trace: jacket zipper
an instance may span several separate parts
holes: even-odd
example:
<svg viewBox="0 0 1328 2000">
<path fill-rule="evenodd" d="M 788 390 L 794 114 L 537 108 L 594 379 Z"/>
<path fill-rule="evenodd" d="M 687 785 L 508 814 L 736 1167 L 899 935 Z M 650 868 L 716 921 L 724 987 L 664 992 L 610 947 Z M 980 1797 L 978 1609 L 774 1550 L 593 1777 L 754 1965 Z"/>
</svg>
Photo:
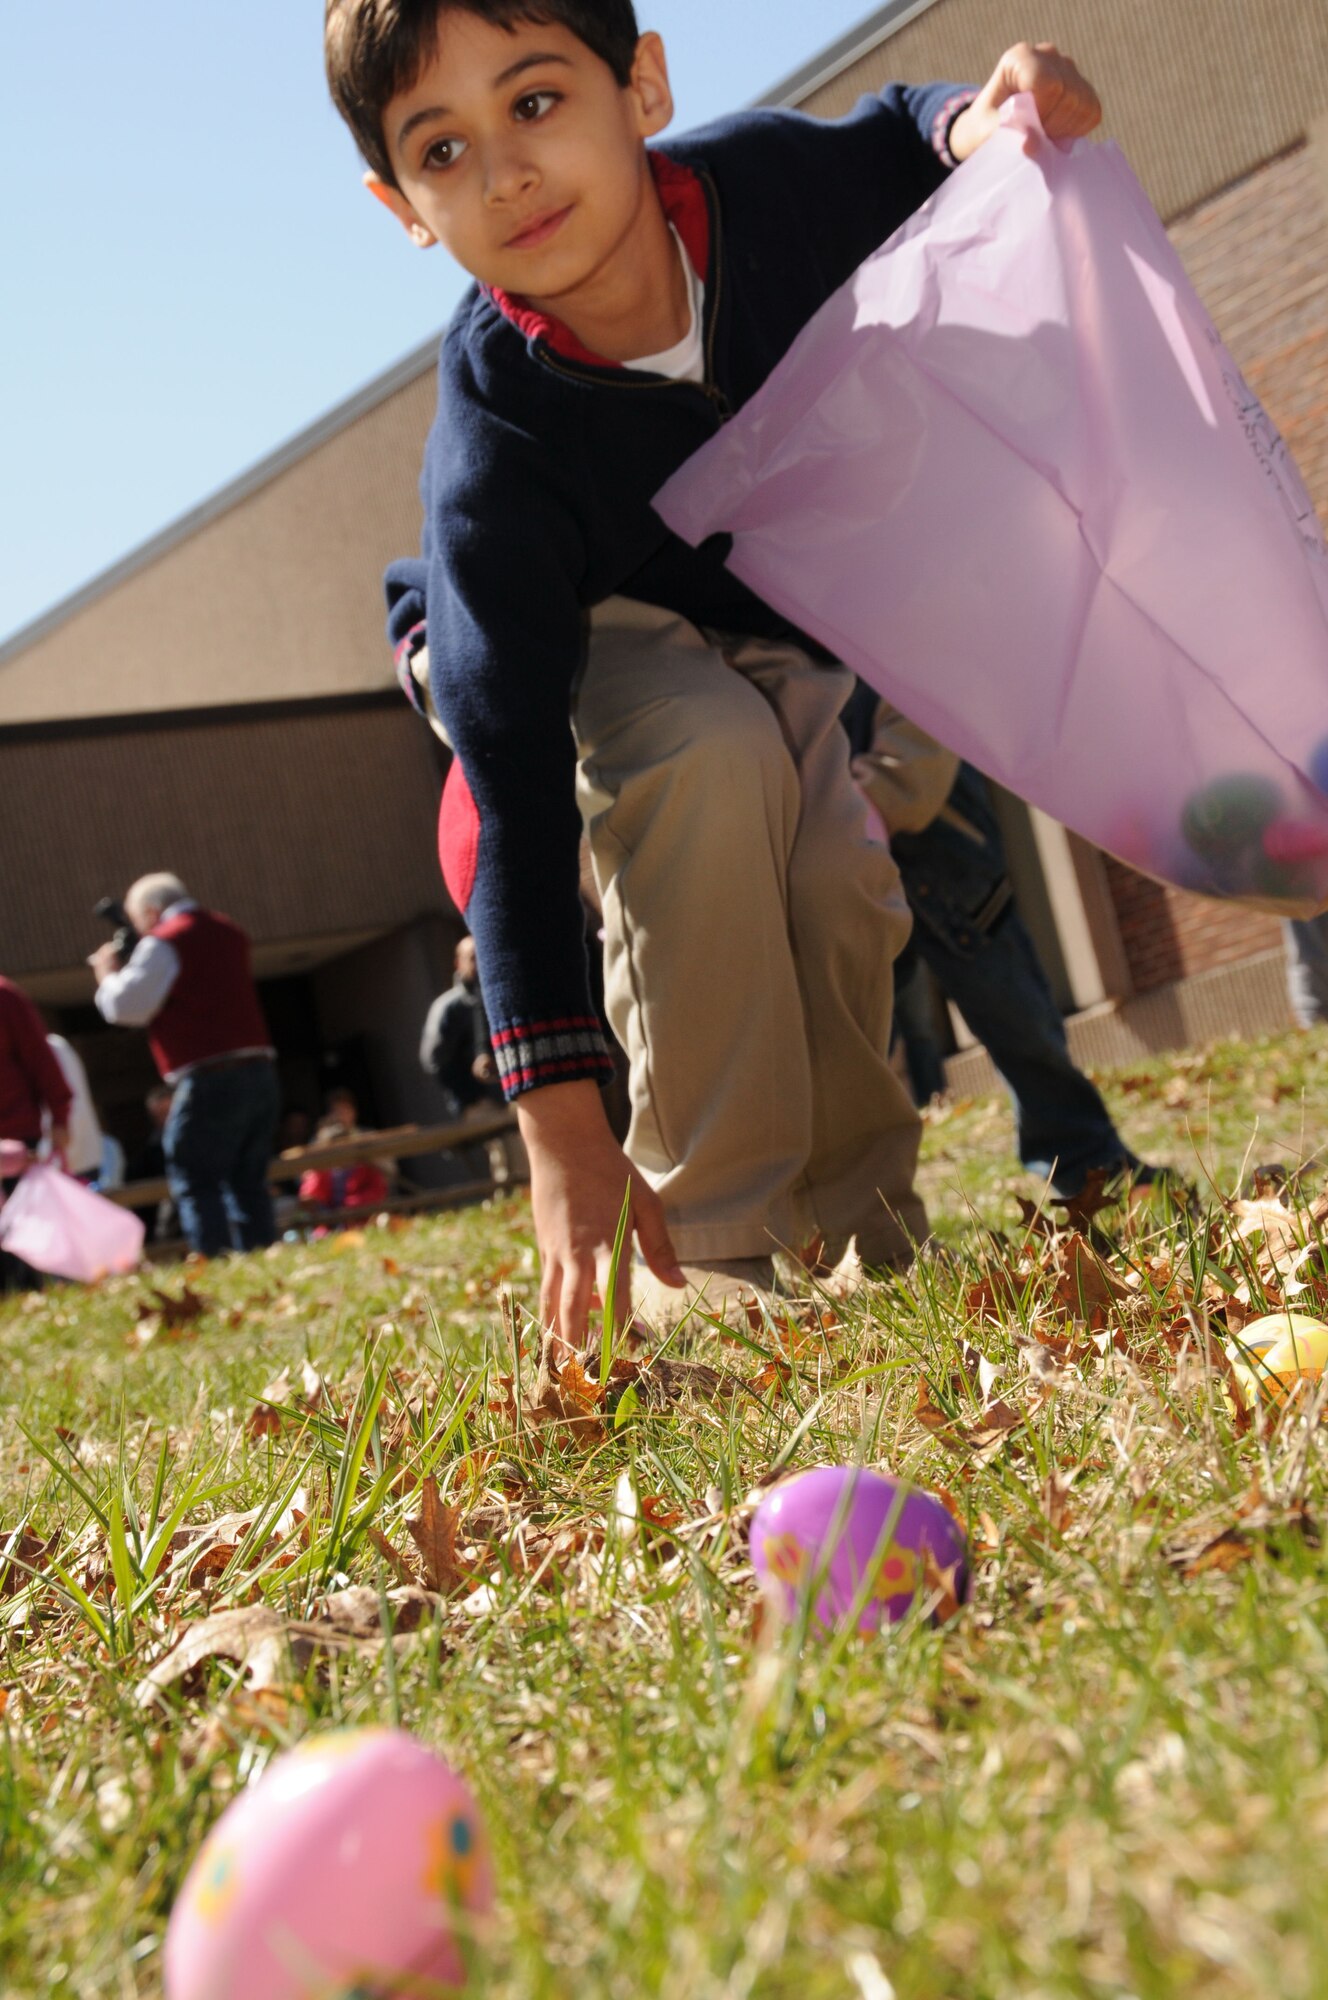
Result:
<svg viewBox="0 0 1328 2000">
<path fill-rule="evenodd" d="M 722 291 L 722 229 L 717 194 L 710 176 L 698 169 L 698 176 L 708 193 L 712 230 L 711 265 L 714 277 L 713 294 L 708 283 L 706 302 L 709 326 L 705 341 L 705 378 L 701 383 L 643 376 L 625 368 L 614 371 L 603 369 L 592 370 L 557 357 L 547 346 L 539 345 L 535 351 L 540 361 L 554 372 L 572 379 L 612 388 L 628 390 L 700 390 L 711 404 L 721 425 L 733 414 L 728 400 L 714 381 L 714 350 Z"/>
</svg>

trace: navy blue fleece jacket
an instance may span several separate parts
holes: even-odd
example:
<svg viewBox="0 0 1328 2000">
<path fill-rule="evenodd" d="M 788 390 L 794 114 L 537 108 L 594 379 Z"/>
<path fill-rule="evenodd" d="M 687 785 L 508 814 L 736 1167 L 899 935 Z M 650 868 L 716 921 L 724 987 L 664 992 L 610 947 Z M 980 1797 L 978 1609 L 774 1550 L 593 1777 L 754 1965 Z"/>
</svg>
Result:
<svg viewBox="0 0 1328 2000">
<path fill-rule="evenodd" d="M 602 1075 L 608 1054 L 589 996 L 578 882 L 579 831 L 569 693 L 584 650 L 586 610 L 615 593 L 667 607 L 696 624 L 735 634 L 782 636 L 788 624 L 726 570 L 727 537 L 693 550 L 667 530 L 650 505 L 662 483 L 756 391 L 817 309 L 943 180 L 949 127 L 973 93 L 945 85 L 888 88 L 836 122 L 780 110 L 743 113 L 676 140 L 651 156 L 662 203 L 705 282 L 705 386 L 628 371 L 588 354 L 566 330 L 511 299 L 474 287 L 462 301 L 441 345 L 438 412 L 425 450 L 423 553 L 388 570 L 389 634 L 400 651 L 427 631 L 433 698 L 456 753 L 440 813 L 440 849 L 446 883 L 474 933 L 498 1065 L 508 1097 L 554 1081 Z"/>
</svg>

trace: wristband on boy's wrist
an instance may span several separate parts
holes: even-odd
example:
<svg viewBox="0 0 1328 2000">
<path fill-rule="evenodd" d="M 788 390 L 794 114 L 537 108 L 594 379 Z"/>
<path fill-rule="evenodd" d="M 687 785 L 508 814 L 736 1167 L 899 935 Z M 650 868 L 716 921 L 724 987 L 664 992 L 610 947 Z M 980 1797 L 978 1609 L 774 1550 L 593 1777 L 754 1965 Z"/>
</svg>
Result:
<svg viewBox="0 0 1328 2000">
<path fill-rule="evenodd" d="M 952 170 L 959 164 L 950 150 L 950 136 L 956 122 L 975 100 L 979 93 L 974 89 L 967 89 L 946 99 L 933 120 L 931 131 L 931 144 L 943 166 Z"/>
</svg>

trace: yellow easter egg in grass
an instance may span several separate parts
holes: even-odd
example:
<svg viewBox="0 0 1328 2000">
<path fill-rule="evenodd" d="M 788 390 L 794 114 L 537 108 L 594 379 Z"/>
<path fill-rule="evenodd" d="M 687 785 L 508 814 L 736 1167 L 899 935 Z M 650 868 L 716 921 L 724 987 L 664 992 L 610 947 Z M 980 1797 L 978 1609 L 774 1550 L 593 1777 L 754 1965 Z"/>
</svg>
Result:
<svg viewBox="0 0 1328 2000">
<path fill-rule="evenodd" d="M 1261 1357 L 1287 1335 L 1317 1329 L 1326 1332 L 1323 1322 L 1303 1314 L 1284 1310 L 1266 1314 L 1249 1321 L 1227 1340 L 1226 1349 L 1233 1361 L 1247 1363 L 1255 1356 Z"/>
<path fill-rule="evenodd" d="M 1278 1401 L 1284 1400 L 1297 1382 L 1317 1383 L 1328 1363 L 1328 1324 L 1301 1319 L 1298 1326 L 1284 1335 L 1262 1358 L 1262 1367 L 1267 1379 L 1265 1391 Z"/>
<path fill-rule="evenodd" d="M 1297 1380 L 1318 1378 L 1328 1358 L 1328 1324 L 1307 1315 L 1284 1311 L 1255 1318 L 1224 1343 L 1242 1404 L 1250 1410 L 1261 1392 L 1267 1400 L 1285 1402 L 1288 1384 Z"/>
<path fill-rule="evenodd" d="M 1228 1355 L 1231 1362 L 1231 1382 L 1223 1390 L 1224 1399 L 1229 1409 L 1250 1411 L 1257 1405 L 1260 1395 L 1260 1380 L 1253 1367 L 1245 1364 L 1234 1357 L 1228 1347 Z"/>
</svg>

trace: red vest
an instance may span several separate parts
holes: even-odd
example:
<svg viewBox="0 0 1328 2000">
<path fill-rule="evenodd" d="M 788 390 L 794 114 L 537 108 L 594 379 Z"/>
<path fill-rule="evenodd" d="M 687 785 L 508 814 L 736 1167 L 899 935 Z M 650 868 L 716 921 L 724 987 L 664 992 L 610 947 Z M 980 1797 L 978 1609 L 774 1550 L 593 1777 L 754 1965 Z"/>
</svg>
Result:
<svg viewBox="0 0 1328 2000">
<path fill-rule="evenodd" d="M 163 1077 L 200 1061 L 238 1050 L 271 1047 L 271 1039 L 250 971 L 249 941 L 245 933 L 226 917 L 200 908 L 176 913 L 168 910 L 151 934 L 170 943 L 178 956 L 180 970 L 167 998 L 149 1027 L 149 1043 Z"/>
</svg>

